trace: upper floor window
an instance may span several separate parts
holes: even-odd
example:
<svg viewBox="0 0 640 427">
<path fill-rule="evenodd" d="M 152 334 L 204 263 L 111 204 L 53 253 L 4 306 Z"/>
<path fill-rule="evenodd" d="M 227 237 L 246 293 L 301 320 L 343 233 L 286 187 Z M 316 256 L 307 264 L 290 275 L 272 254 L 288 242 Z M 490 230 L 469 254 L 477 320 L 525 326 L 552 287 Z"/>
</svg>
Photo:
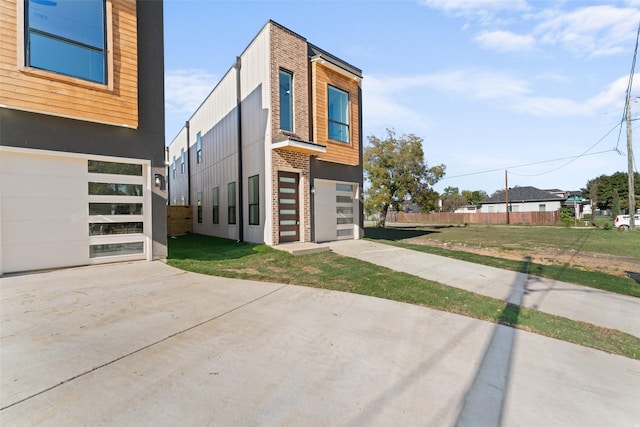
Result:
<svg viewBox="0 0 640 427">
<path fill-rule="evenodd" d="M 54 0 L 25 0 L 25 65 L 32 67 L 102 84 L 107 84 L 106 64 L 107 60 L 105 13 L 106 9 L 105 0 Z"/>
<path fill-rule="evenodd" d="M 202 159 L 202 143 L 201 132 L 198 132 L 196 138 L 196 142 L 197 164 L 201 163 Z"/>
<path fill-rule="evenodd" d="M 177 176 L 177 163 L 176 158 L 177 157 L 173 156 L 172 168 L 173 176 L 174 180 Z"/>
<path fill-rule="evenodd" d="M 184 174 L 185 170 L 185 154 L 184 149 L 181 149 L 180 161 L 181 163 L 181 174 Z"/>
<path fill-rule="evenodd" d="M 328 88 L 328 135 L 329 139 L 340 141 L 348 143 L 349 141 L 349 94 L 342 90 L 329 85 Z"/>
<path fill-rule="evenodd" d="M 292 86 L 293 75 L 289 72 L 280 69 L 279 76 L 279 91 L 280 113 L 280 130 L 293 131 L 293 109 Z"/>
</svg>

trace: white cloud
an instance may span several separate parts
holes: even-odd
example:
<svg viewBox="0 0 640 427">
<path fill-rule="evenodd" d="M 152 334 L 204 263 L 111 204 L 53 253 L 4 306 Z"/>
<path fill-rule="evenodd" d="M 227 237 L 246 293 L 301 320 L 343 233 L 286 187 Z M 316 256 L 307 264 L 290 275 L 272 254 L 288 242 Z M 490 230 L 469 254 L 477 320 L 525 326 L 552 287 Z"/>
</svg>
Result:
<svg viewBox="0 0 640 427">
<path fill-rule="evenodd" d="M 185 121 L 194 112 L 212 90 L 219 79 L 219 77 L 204 70 L 198 69 L 180 70 L 170 70 L 165 73 L 165 107 L 167 114 L 177 115 L 182 114 Z"/>
<path fill-rule="evenodd" d="M 483 48 L 489 50 L 494 50 L 500 52 L 520 52 L 529 50 L 535 46 L 535 40 L 532 36 L 524 35 L 520 35 L 507 31 L 493 31 L 489 32 L 484 32 L 475 37 L 474 40 Z"/>
<path fill-rule="evenodd" d="M 587 57 L 595 57 L 615 54 L 628 51 L 630 43 L 635 39 L 638 23 L 640 19 L 640 11 L 632 8 L 618 8 L 607 5 L 601 5 L 578 9 L 569 13 L 557 12 L 548 15 L 545 20 L 536 27 L 535 31 L 542 43 L 550 45 L 558 45 L 578 56 Z"/>
<path fill-rule="evenodd" d="M 528 6 L 526 0 L 422 0 L 423 5 L 436 9 L 440 9 L 453 14 L 461 16 L 472 16 L 485 15 L 504 10 L 527 10 Z"/>
</svg>

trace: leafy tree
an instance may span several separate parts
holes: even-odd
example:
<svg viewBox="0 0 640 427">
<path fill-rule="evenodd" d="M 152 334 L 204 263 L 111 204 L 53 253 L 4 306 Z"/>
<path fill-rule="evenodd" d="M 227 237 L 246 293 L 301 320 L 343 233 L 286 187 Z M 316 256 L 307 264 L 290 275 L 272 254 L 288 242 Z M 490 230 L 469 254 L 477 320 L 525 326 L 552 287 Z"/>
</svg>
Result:
<svg viewBox="0 0 640 427">
<path fill-rule="evenodd" d="M 467 200 L 464 196 L 460 194 L 458 187 L 452 187 L 450 186 L 445 188 L 443 193 L 441 197 L 442 199 L 442 211 L 447 212 L 452 212 L 456 209 L 463 206 L 467 204 Z"/>
<path fill-rule="evenodd" d="M 382 139 L 375 136 L 368 136 L 369 144 L 364 150 L 364 172 L 369 185 L 365 192 L 364 208 L 368 215 L 375 213 L 379 214 L 378 226 L 384 227 L 388 210 L 392 207 L 400 212 L 403 201 L 411 199 L 420 206 L 422 211 L 431 210 L 438 195 L 430 188 L 443 177 L 445 170 L 445 165 L 440 165 L 428 168 L 424 161 L 424 154 L 422 146 L 423 139 L 413 134 L 405 135 L 398 138 L 393 130 L 387 129 L 386 138 Z"/>
<path fill-rule="evenodd" d="M 619 207 L 629 211 L 628 200 L 628 193 L 629 189 L 628 182 L 628 173 L 617 172 L 612 175 L 603 175 L 588 181 L 586 187 L 582 189 L 583 196 L 590 198 L 595 206 L 600 209 L 613 209 L 614 194 L 617 192 L 617 196 L 619 201 Z M 636 184 L 635 189 L 636 208 L 640 207 L 640 174 L 636 173 L 634 175 Z"/>
<path fill-rule="evenodd" d="M 466 204 L 472 205 L 476 205 L 481 201 L 488 197 L 487 193 L 485 191 L 481 190 L 469 191 L 471 190 L 463 190 L 461 193 L 464 198 L 465 196 L 466 202 Z"/>
<path fill-rule="evenodd" d="M 621 202 L 617 190 L 614 190 L 611 205 L 612 216 L 615 217 L 619 215 L 620 213 Z"/>
</svg>

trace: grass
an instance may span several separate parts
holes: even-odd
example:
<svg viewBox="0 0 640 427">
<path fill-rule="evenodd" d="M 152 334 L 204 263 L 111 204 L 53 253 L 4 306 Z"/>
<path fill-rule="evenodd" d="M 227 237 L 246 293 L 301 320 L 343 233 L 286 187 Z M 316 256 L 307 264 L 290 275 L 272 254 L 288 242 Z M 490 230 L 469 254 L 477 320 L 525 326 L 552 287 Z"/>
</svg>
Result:
<svg viewBox="0 0 640 427">
<path fill-rule="evenodd" d="M 409 249 L 515 271 L 519 270 L 521 262 L 519 261 L 424 245 L 408 243 L 403 240 L 414 238 L 427 238 L 440 241 L 470 245 L 481 245 L 508 250 L 525 250 L 529 247 L 544 246 L 558 250 L 574 250 L 578 247 L 592 249 L 597 248 L 601 253 L 640 259 L 640 233 L 625 233 L 610 231 L 555 228 L 508 228 L 486 227 L 477 228 L 439 227 L 371 228 L 364 230 L 366 238 Z M 537 276 L 563 281 L 635 297 L 640 297 L 640 285 L 634 280 L 628 277 L 620 277 L 600 272 L 588 271 L 562 266 L 531 263 L 530 273 Z"/>
<path fill-rule="evenodd" d="M 285 252 L 275 250 L 265 245 L 255 245 L 201 235 L 190 235 L 169 240 L 169 255 L 168 264 L 188 271 L 225 277 L 301 285 L 371 296 L 424 306 L 510 326 L 631 358 L 640 360 L 640 338 L 622 332 L 568 319 L 513 305 L 501 300 L 480 295 L 374 265 L 351 258 L 339 256 L 331 252 L 325 252 L 295 257 Z"/>
</svg>

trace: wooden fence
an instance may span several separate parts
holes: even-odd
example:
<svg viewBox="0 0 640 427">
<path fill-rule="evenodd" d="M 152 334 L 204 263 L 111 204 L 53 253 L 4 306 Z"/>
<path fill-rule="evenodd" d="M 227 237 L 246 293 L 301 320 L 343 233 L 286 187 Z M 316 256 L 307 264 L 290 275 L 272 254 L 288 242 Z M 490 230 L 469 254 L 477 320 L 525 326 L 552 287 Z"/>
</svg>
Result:
<svg viewBox="0 0 640 427">
<path fill-rule="evenodd" d="M 499 213 L 453 213 L 443 212 L 426 214 L 416 213 L 390 212 L 387 216 L 387 222 L 412 223 L 451 223 L 462 224 L 466 223 L 471 224 L 507 224 L 505 212 Z M 552 212 L 509 212 L 509 224 L 556 224 L 560 222 L 560 211 L 554 211 Z"/>
<path fill-rule="evenodd" d="M 193 231 L 193 210 L 192 206 L 172 205 L 167 206 L 167 232 L 168 236 L 179 236 L 184 235 Z"/>
</svg>

